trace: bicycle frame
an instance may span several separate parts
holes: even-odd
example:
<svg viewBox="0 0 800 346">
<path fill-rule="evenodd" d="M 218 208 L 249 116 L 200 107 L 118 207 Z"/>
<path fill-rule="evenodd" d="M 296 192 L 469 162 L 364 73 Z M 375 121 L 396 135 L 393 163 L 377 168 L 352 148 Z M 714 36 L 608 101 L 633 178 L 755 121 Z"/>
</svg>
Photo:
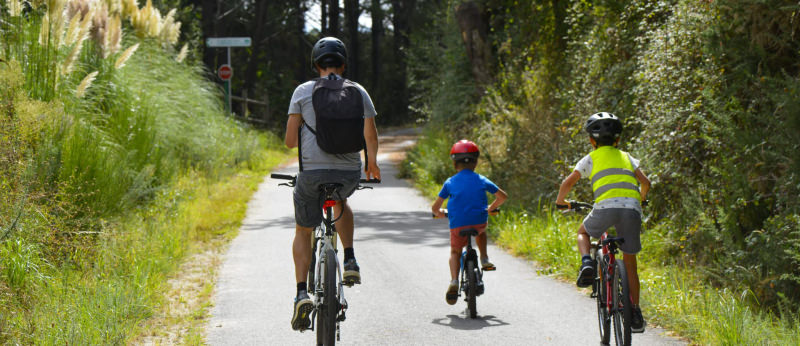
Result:
<svg viewBox="0 0 800 346">
<path fill-rule="evenodd" d="M 478 271 L 478 285 L 482 287 L 482 270 L 478 262 L 477 253 L 472 246 L 472 240 L 473 236 L 469 236 L 467 242 L 466 249 L 462 253 L 460 261 L 461 285 L 461 290 L 465 290 L 466 285 L 467 281 L 466 268 L 469 261 L 473 262 Z M 476 295 L 481 295 L 483 292 L 479 289 Z"/>
<path fill-rule="evenodd" d="M 603 267 L 606 268 L 606 272 L 597 274 L 605 276 L 605 280 L 600 279 L 600 282 L 605 282 L 606 294 L 605 298 L 606 308 L 609 312 L 612 312 L 613 299 L 612 288 L 612 279 L 614 274 L 616 261 L 615 255 L 617 251 L 615 245 L 610 249 L 609 244 L 604 242 L 608 237 L 607 232 L 604 232 L 598 240 L 596 244 L 593 244 L 593 248 L 600 248 L 603 257 L 595 260 L 600 261 L 604 261 L 608 260 Z M 593 293 L 597 294 L 599 293 L 595 292 Z M 615 307 L 616 310 L 618 307 Z"/>
<path fill-rule="evenodd" d="M 312 240 L 313 242 L 312 253 L 316 249 L 318 254 L 316 263 L 311 263 L 315 267 L 314 276 L 314 310 L 312 313 L 312 320 L 311 331 L 315 330 L 316 316 L 323 304 L 323 295 L 324 287 L 329 283 L 323 282 L 323 270 L 325 263 L 325 254 L 329 250 L 337 252 L 337 239 L 335 227 L 335 223 L 339 218 L 333 219 L 333 207 L 337 202 L 331 198 L 334 191 L 326 191 L 325 201 L 323 205 L 325 216 L 320 225 L 315 229 L 315 233 Z M 347 308 L 347 302 L 344 296 L 342 272 L 341 262 L 339 263 L 338 257 L 334 257 L 336 264 L 337 281 L 336 286 L 336 291 L 338 295 L 341 308 L 337 315 L 337 336 L 338 334 L 338 323 L 344 320 L 345 312 Z"/>
</svg>

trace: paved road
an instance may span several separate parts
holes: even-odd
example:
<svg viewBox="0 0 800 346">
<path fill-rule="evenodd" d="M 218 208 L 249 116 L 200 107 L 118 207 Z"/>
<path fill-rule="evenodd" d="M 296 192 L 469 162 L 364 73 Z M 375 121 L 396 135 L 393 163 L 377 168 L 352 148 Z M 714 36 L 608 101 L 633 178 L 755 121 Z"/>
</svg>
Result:
<svg viewBox="0 0 800 346">
<path fill-rule="evenodd" d="M 422 197 L 405 182 L 394 178 L 396 170 L 387 160 L 387 153 L 379 156 L 385 182 L 373 190 L 358 191 L 349 201 L 356 214 L 355 252 L 361 267 L 363 284 L 345 290 L 350 307 L 341 329 L 341 344 L 398 345 L 452 345 L 464 343 L 474 345 L 576 345 L 597 344 L 598 336 L 594 301 L 571 285 L 538 274 L 530 262 L 510 256 L 492 245 L 488 252 L 499 270 L 485 274 L 486 293 L 478 299 L 478 319 L 469 319 L 464 313 L 466 304 L 462 301 L 453 306 L 446 304 L 444 297 L 449 279 L 449 241 L 446 221 L 430 219 L 429 201 Z M 277 182 L 267 178 L 253 197 L 239 235 L 232 243 L 221 267 L 206 341 L 213 345 L 284 345 L 313 344 L 316 338 L 312 332 L 299 333 L 291 330 L 292 301 L 295 291 L 291 246 L 294 230 L 291 189 L 277 186 Z M 678 340 L 662 336 L 664 330 L 650 329 L 645 333 L 634 335 L 634 344 L 684 344 Z M 281 172 L 294 173 L 297 167 L 288 167 Z"/>
</svg>

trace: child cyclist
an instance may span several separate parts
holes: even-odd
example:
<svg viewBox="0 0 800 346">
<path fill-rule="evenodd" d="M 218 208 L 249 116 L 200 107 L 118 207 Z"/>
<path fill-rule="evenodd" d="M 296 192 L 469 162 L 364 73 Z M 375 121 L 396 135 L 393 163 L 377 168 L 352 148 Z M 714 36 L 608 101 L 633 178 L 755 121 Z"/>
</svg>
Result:
<svg viewBox="0 0 800 346">
<path fill-rule="evenodd" d="M 622 130 L 622 125 L 618 117 L 610 113 L 600 112 L 590 116 L 584 127 L 594 150 L 579 161 L 571 174 L 565 178 L 561 185 L 556 203 L 560 207 L 570 208 L 569 203 L 565 201 L 565 197 L 577 181 L 583 176 L 591 179 L 595 202 L 592 210 L 578 229 L 577 241 L 582 260 L 576 286 L 589 287 L 596 277 L 595 266 L 589 254 L 590 248 L 590 237 L 599 238 L 609 227 L 614 226 L 618 236 L 623 237 L 625 241 L 618 246 L 622 251 L 628 279 L 633 310 L 631 328 L 633 332 L 643 333 L 646 324 L 639 306 L 639 281 L 637 271 L 636 255 L 641 249 L 640 237 L 642 205 L 650 186 L 650 181 L 640 168 L 638 160 L 617 148 Z"/>
<path fill-rule="evenodd" d="M 449 198 L 448 209 L 451 249 L 450 264 L 451 279 L 446 295 L 446 302 L 451 305 L 455 304 L 458 298 L 458 283 L 457 279 L 462 249 L 466 244 L 468 238 L 459 235 L 459 230 L 473 228 L 478 230 L 479 234 L 475 239 L 480 252 L 482 269 L 486 271 L 496 270 L 495 266 L 490 262 L 487 253 L 487 237 L 485 233 L 487 225 L 489 211 L 494 210 L 504 203 L 508 195 L 487 178 L 474 172 L 479 155 L 479 150 L 476 144 L 467 140 L 461 140 L 454 144 L 451 149 L 450 155 L 457 173 L 445 182 L 436 200 L 432 206 L 432 212 L 437 217 L 444 217 L 441 207 L 445 199 Z M 487 192 L 494 194 L 495 198 L 491 205 L 487 206 Z"/>
</svg>

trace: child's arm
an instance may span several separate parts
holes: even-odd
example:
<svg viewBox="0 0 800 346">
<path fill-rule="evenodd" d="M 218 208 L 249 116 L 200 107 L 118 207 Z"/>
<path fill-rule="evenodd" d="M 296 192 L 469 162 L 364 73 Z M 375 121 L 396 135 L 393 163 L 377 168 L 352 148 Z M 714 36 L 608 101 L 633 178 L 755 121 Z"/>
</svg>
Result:
<svg viewBox="0 0 800 346">
<path fill-rule="evenodd" d="M 570 206 L 565 200 L 566 196 L 575 184 L 581 177 L 580 171 L 574 171 L 562 181 L 556 201 L 556 205 L 565 205 Z"/>
<path fill-rule="evenodd" d="M 491 215 L 492 211 L 498 208 L 506 201 L 508 197 L 507 193 L 503 190 L 498 188 L 498 189 L 494 194 L 495 198 L 493 202 L 489 205 L 488 210 Z"/>
<path fill-rule="evenodd" d="M 441 197 L 437 197 L 436 201 L 433 204 L 431 208 L 433 215 L 438 218 L 442 218 L 446 216 L 445 215 L 440 209 L 444 201 L 445 200 Z"/>
<path fill-rule="evenodd" d="M 646 196 L 649 191 L 651 184 L 650 180 L 648 178 L 641 170 L 637 168 L 635 171 L 635 176 L 640 185 L 641 200 L 644 201 L 646 200 Z"/>
</svg>

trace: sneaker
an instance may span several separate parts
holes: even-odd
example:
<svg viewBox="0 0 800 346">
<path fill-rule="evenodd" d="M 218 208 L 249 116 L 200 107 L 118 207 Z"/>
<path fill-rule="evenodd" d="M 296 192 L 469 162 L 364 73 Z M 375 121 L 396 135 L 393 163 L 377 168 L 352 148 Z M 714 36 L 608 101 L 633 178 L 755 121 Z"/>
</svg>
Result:
<svg viewBox="0 0 800 346">
<path fill-rule="evenodd" d="M 359 267 L 354 257 L 344 262 L 343 284 L 348 286 L 352 286 L 355 284 L 361 284 L 360 271 Z"/>
<path fill-rule="evenodd" d="M 459 295 L 458 290 L 458 283 L 459 282 L 455 281 L 450 283 L 446 294 L 446 300 L 449 305 L 454 305 L 457 301 Z"/>
<path fill-rule="evenodd" d="M 495 265 L 491 262 L 490 262 L 488 258 L 487 259 L 481 260 L 482 264 L 482 268 L 480 268 L 484 271 L 492 271 L 496 270 L 496 269 Z"/>
<path fill-rule="evenodd" d="M 587 261 L 582 264 L 580 269 L 578 278 L 576 283 L 578 287 L 587 287 L 591 286 L 595 279 L 596 275 L 594 266 L 591 261 Z"/>
<path fill-rule="evenodd" d="M 301 291 L 295 299 L 294 304 L 294 312 L 291 323 L 293 331 L 294 330 L 302 331 L 309 328 L 311 324 L 311 321 L 309 316 L 313 308 L 313 304 L 307 293 L 305 291 Z"/>
<path fill-rule="evenodd" d="M 632 309 L 631 326 L 631 332 L 636 333 L 643 333 L 645 330 L 646 322 L 643 317 L 641 310 L 638 306 Z"/>
</svg>

